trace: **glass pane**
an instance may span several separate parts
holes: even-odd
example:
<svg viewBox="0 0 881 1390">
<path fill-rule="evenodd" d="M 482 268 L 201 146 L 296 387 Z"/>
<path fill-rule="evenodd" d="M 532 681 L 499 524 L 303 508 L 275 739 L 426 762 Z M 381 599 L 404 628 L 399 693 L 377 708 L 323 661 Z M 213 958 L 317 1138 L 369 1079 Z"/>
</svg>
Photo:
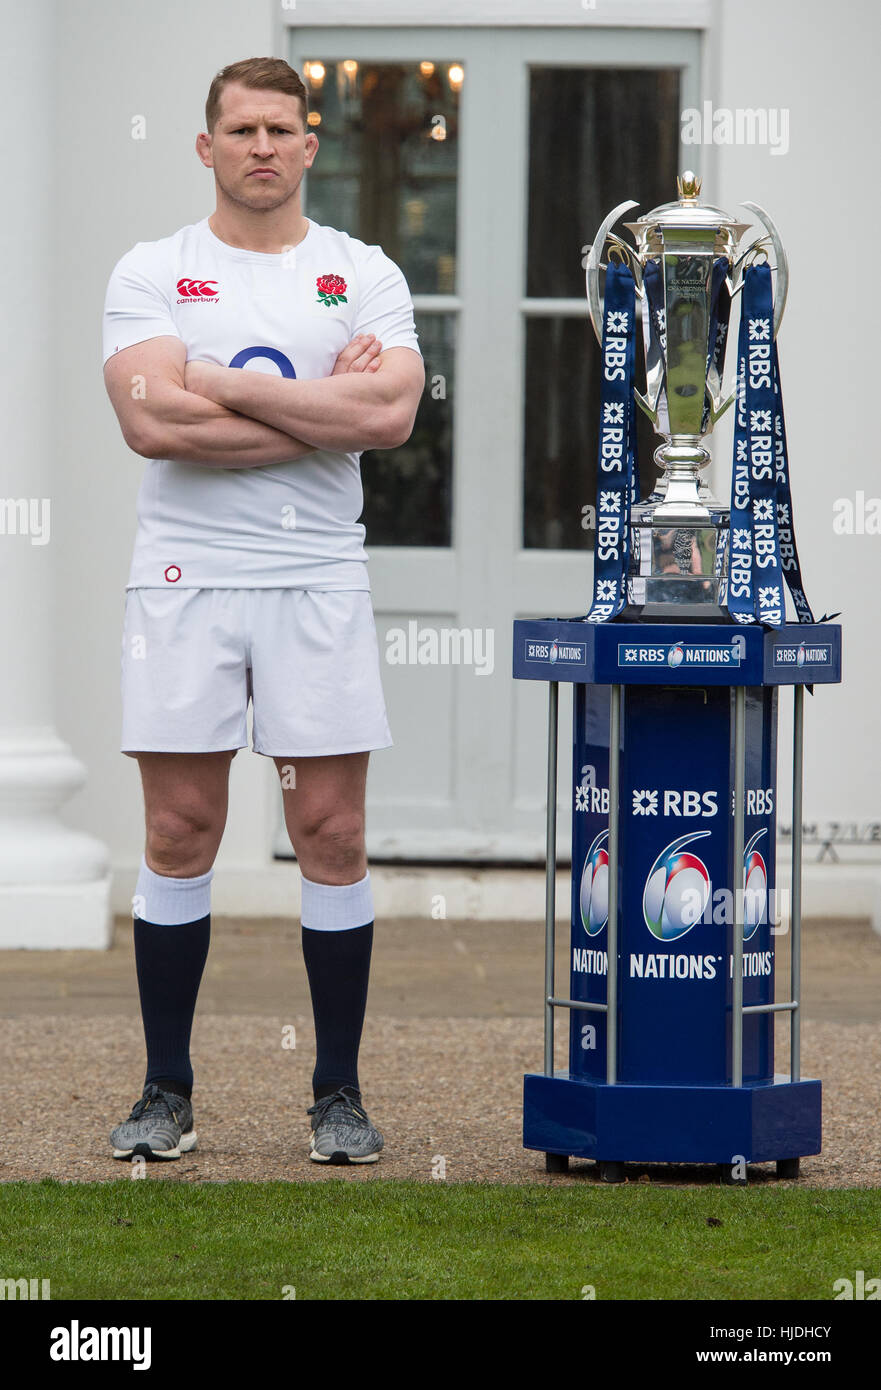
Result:
<svg viewBox="0 0 881 1390">
<path fill-rule="evenodd" d="M 675 178 L 678 172 L 680 117 L 678 69 L 531 69 L 530 106 L 527 297 L 581 297 L 585 291 L 582 251 L 610 210 L 627 199 L 637 199 L 641 206 L 630 214 L 631 218 L 676 196 Z"/>
<path fill-rule="evenodd" d="M 368 551 L 375 545 L 451 546 L 452 472 L 452 402 L 454 398 L 454 375 L 456 315 L 449 314 L 416 314 L 416 326 L 426 367 L 426 384 L 411 439 L 396 450 L 371 450 L 362 454 L 362 475 L 365 503 L 361 519 L 367 529 L 366 544 Z"/>
<path fill-rule="evenodd" d="M 306 181 L 306 213 L 317 222 L 339 228 L 369 244 L 378 244 L 403 270 L 413 295 L 455 292 L 459 94 L 466 75 L 463 64 L 425 60 L 420 63 L 327 62 L 316 58 L 303 64 L 303 76 L 309 92 L 310 124 L 319 138 L 319 153 Z"/>
<path fill-rule="evenodd" d="M 595 506 L 599 413 L 599 346 L 587 319 L 531 317 L 526 320 L 525 457 L 523 543 L 525 548 L 592 549 L 594 544 L 593 516 L 583 508 Z M 642 496 L 647 495 L 659 474 L 651 456 L 659 441 L 641 410 L 636 410 Z"/>
<path fill-rule="evenodd" d="M 679 152 L 679 70 L 652 70 L 535 68 L 531 70 L 527 297 L 585 297 L 583 247 L 590 242 L 603 218 L 616 204 L 633 197 L 641 203 L 631 216 L 674 198 Z M 595 503 L 599 386 L 599 348 L 586 319 L 527 318 L 526 322 L 524 503 L 523 543 L 526 548 L 592 549 L 595 534 L 584 526 L 584 507 Z M 641 412 L 637 412 L 641 483 L 644 496 L 658 475 L 651 456 L 659 441 Z"/>
</svg>

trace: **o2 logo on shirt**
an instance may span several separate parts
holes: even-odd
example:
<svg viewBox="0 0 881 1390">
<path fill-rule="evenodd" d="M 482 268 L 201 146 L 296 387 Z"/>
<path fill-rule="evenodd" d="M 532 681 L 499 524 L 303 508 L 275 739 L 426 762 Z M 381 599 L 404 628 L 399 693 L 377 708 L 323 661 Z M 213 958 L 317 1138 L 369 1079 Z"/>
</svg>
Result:
<svg viewBox="0 0 881 1390">
<path fill-rule="evenodd" d="M 230 368 L 243 368 L 253 358 L 266 358 L 275 363 L 282 377 L 296 380 L 296 373 L 293 365 L 285 354 L 274 348 L 266 346 L 254 346 L 240 350 L 229 363 Z"/>
</svg>

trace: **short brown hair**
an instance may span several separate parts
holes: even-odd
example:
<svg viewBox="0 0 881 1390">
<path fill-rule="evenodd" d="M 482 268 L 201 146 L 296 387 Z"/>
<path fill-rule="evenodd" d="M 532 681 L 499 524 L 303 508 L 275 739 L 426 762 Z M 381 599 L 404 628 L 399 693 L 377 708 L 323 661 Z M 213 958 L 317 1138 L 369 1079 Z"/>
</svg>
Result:
<svg viewBox="0 0 881 1390">
<path fill-rule="evenodd" d="M 205 113 L 208 132 L 212 133 L 220 111 L 222 91 L 226 85 L 235 82 L 254 90 L 267 89 L 282 92 L 300 99 L 303 121 L 305 125 L 308 108 L 307 90 L 298 73 L 283 59 L 272 57 L 263 57 L 238 61 L 225 67 L 216 74 L 212 81 L 206 103 Z"/>
</svg>

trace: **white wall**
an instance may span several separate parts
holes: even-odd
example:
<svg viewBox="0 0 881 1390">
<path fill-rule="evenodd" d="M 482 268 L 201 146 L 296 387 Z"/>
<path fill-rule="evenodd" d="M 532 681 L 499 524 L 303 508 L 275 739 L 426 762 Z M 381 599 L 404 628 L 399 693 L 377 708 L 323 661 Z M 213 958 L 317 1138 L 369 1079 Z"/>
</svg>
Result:
<svg viewBox="0 0 881 1390">
<path fill-rule="evenodd" d="M 57 464 L 54 495 L 57 596 L 57 727 L 89 769 L 88 784 L 67 809 L 70 823 L 90 829 L 107 843 L 117 872 L 113 895 L 118 909 L 127 903 L 134 888 L 130 870 L 139 861 L 143 843 L 143 816 L 137 765 L 119 753 L 119 670 L 122 611 L 134 532 L 135 503 L 143 462 L 125 447 L 103 386 L 100 356 L 100 322 L 107 279 L 116 259 L 136 242 L 166 235 L 214 210 L 214 179 L 194 154 L 195 135 L 204 128 L 204 103 L 213 74 L 230 61 L 273 53 L 273 15 L 268 3 L 238 0 L 150 0 L 80 0 L 58 5 L 56 195 L 53 266 L 57 350 L 53 355 L 54 383 L 47 407 L 53 418 Z M 271 801 L 274 768 L 246 752 L 234 759 L 229 826 L 218 863 L 265 864 L 274 823 Z M 146 117 L 146 140 L 131 139 L 132 119 Z"/>
<path fill-rule="evenodd" d="M 878 633 L 881 568 L 881 536 L 838 536 L 832 530 L 833 502 L 863 489 L 868 496 L 881 496 L 881 470 L 878 466 L 879 414 L 875 229 L 881 213 L 877 127 L 879 112 L 877 64 L 881 19 L 872 0 L 848 0 L 833 6 L 818 0 L 724 0 L 710 46 L 706 94 L 717 108 L 788 108 L 790 152 L 779 156 L 753 147 L 721 146 L 715 151 L 717 175 L 709 180 L 708 197 L 729 209 L 745 198 L 769 209 L 781 232 L 790 262 L 790 295 L 779 341 L 797 533 L 807 591 L 816 614 L 842 612 L 844 683 L 806 698 L 805 810 L 808 817 L 878 818 L 881 708 L 876 684 L 881 676 Z"/>
<path fill-rule="evenodd" d="M 136 765 L 118 753 L 121 620 L 141 462 L 126 450 L 104 393 L 100 368 L 100 316 L 107 276 L 117 257 L 137 240 L 162 236 L 213 209 L 213 182 L 192 151 L 211 77 L 226 61 L 276 51 L 270 4 L 225 0 L 82 1 L 57 6 L 55 201 L 52 265 L 55 347 L 47 364 L 46 408 L 55 432 L 56 466 L 53 506 L 56 584 L 57 727 L 89 769 L 89 783 L 68 807 L 67 820 L 105 840 L 118 870 L 115 901 L 120 908 L 132 893 L 131 871 L 142 851 L 142 814 Z M 875 626 L 881 537 L 835 537 L 831 527 L 833 499 L 856 492 L 881 493 L 873 405 L 875 292 L 862 282 L 880 209 L 876 144 L 878 19 L 869 0 L 829 6 L 817 0 L 722 0 L 707 45 L 706 94 L 717 106 L 788 107 L 791 149 L 783 158 L 756 148 L 723 148 L 713 152 L 704 194 L 728 207 L 750 198 L 773 212 L 790 253 L 792 281 L 781 352 L 799 539 L 809 594 L 820 612 L 844 609 L 846 683 L 808 700 L 807 814 L 861 817 L 877 814 L 878 660 Z M 218 864 L 241 897 L 244 884 L 268 863 L 276 794 L 271 767 L 244 751 L 234 762 L 230 821 Z M 860 246 L 860 268 L 839 291 L 833 281 L 833 261 Z M 147 140 L 131 140 L 131 121 L 146 116 Z M 216 882 L 218 909 L 224 910 L 224 873 Z"/>
</svg>

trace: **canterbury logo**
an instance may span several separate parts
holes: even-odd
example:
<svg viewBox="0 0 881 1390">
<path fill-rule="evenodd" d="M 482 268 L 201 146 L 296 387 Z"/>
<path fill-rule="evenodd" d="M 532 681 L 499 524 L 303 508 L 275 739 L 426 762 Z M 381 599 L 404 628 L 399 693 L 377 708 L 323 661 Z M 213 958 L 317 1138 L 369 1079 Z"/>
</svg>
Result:
<svg viewBox="0 0 881 1390">
<path fill-rule="evenodd" d="M 188 278 L 182 278 L 177 283 L 177 290 L 185 298 L 209 298 L 218 295 L 217 286 L 218 282 L 213 280 L 203 280 Z"/>
</svg>

